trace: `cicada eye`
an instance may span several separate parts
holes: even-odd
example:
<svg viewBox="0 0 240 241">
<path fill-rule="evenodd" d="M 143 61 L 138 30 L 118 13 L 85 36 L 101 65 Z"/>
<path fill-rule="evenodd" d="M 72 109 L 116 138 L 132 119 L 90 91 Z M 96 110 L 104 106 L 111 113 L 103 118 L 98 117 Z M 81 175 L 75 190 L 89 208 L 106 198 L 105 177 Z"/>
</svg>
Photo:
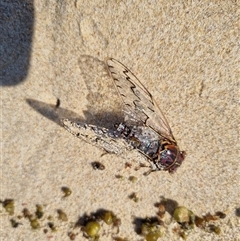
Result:
<svg viewBox="0 0 240 241">
<path fill-rule="evenodd" d="M 167 145 L 166 148 L 167 153 L 171 155 L 177 156 L 178 151 L 178 147 L 177 149 L 175 145 Z"/>
<path fill-rule="evenodd" d="M 178 148 L 177 150 L 176 146 L 172 145 L 168 145 L 164 148 L 166 149 L 162 152 L 161 151 L 159 163 L 165 170 L 172 166 L 176 161 L 177 154 L 178 152 Z"/>
</svg>

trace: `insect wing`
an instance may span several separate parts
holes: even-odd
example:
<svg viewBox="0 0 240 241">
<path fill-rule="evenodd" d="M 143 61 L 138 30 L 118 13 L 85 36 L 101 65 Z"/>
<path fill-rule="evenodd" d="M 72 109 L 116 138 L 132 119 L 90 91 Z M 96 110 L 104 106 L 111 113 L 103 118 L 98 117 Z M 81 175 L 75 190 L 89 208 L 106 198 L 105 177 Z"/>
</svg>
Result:
<svg viewBox="0 0 240 241">
<path fill-rule="evenodd" d="M 63 119 L 62 122 L 65 129 L 75 136 L 95 146 L 103 149 L 110 153 L 121 154 L 119 155 L 124 154 L 124 152 L 128 151 L 133 149 L 134 148 L 130 145 L 124 140 L 115 136 L 114 132 L 109 130 L 106 128 L 100 127 L 93 125 L 89 125 L 68 120 L 69 119 Z"/>
<path fill-rule="evenodd" d="M 125 113 L 126 121 L 134 121 L 150 127 L 161 135 L 175 142 L 172 132 L 167 121 L 162 112 L 157 105 L 152 96 L 149 92 L 132 72 L 125 66 L 118 61 L 112 58 L 107 60 L 108 69 L 114 81 L 120 96 L 124 104 L 123 109 Z"/>
</svg>

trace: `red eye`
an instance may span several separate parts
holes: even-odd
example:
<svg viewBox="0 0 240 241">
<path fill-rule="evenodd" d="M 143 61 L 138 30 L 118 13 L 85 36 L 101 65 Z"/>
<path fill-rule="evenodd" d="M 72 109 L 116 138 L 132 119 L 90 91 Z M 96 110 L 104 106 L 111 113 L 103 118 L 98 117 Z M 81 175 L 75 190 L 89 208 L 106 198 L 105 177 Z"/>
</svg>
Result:
<svg viewBox="0 0 240 241">
<path fill-rule="evenodd" d="M 162 152 L 160 156 L 160 165 L 164 167 L 164 169 L 168 169 L 176 160 L 177 152 L 178 151 L 173 145 L 169 145 L 165 150 L 165 151 Z"/>
<path fill-rule="evenodd" d="M 178 150 L 176 147 L 177 146 L 172 145 L 168 145 L 167 144 L 166 149 L 170 155 L 172 155 L 177 156 Z"/>
</svg>

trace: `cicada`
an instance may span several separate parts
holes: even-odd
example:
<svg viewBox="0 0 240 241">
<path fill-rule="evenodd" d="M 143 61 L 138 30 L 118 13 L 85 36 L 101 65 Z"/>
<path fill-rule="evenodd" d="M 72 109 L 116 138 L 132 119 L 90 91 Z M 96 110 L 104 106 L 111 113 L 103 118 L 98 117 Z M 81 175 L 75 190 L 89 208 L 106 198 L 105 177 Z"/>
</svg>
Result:
<svg viewBox="0 0 240 241">
<path fill-rule="evenodd" d="M 121 123 L 115 124 L 112 130 L 102 127 L 80 123 L 64 119 L 63 122 L 64 127 L 72 134 L 86 141 L 104 149 L 108 152 L 117 154 L 121 154 L 127 150 L 128 151 L 137 150 L 147 158 L 151 166 L 149 173 L 153 171 L 164 170 L 173 173 L 182 163 L 186 155 L 185 150 L 181 152 L 173 135 L 170 127 L 165 117 L 150 93 L 132 72 L 125 66 L 114 58 L 109 58 L 106 62 L 109 73 L 113 80 L 122 102 L 124 117 L 124 121 Z"/>
</svg>

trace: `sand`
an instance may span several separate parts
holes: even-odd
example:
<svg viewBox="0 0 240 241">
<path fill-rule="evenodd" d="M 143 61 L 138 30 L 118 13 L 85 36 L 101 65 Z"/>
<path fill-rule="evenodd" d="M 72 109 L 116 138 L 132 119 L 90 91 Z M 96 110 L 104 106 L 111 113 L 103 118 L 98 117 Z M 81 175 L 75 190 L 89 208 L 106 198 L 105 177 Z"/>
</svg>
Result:
<svg viewBox="0 0 240 241">
<path fill-rule="evenodd" d="M 68 232 L 78 233 L 76 240 L 87 240 L 79 228 L 72 229 L 78 219 L 102 209 L 113 211 L 121 220 L 120 231 L 116 235 L 116 229 L 103 224 L 100 240 L 112 240 L 112 235 L 135 241 L 144 239 L 136 231 L 139 227 L 138 219 L 156 216 L 158 210 L 154 205 L 165 198 L 186 207 L 199 216 L 220 211 L 226 213 L 226 218 L 215 222 L 221 229 L 220 236 L 195 227 L 190 233 L 187 240 L 240 240 L 239 199 L 240 194 L 239 181 L 239 104 L 240 56 L 239 45 L 240 7 L 238 1 L 124 1 L 92 1 L 76 0 L 72 1 L 24 1 L 9 3 L 2 1 L 0 7 L 3 12 L 1 16 L 1 77 L 2 83 L 1 94 L 2 114 L 1 121 L 2 137 L 1 160 L 1 200 L 13 199 L 15 204 L 14 216 L 10 216 L 1 206 L 1 240 L 70 240 Z M 180 168 L 172 175 L 166 172 L 156 172 L 144 177 L 145 168 L 136 171 L 139 162 L 147 163 L 144 157 L 129 152 L 124 157 L 106 153 L 102 150 L 71 135 L 61 125 L 61 118 L 77 119 L 84 122 L 109 128 L 123 119 L 120 102 L 111 79 L 107 74 L 104 60 L 109 57 L 114 57 L 130 68 L 152 94 L 167 118 L 180 148 L 187 152 L 187 156 Z M 43 205 L 44 216 L 39 222 L 42 227 L 34 232 L 25 218 L 17 218 L 26 207 L 34 214 L 37 204 Z M 179 235 L 172 231 L 177 224 L 170 220 L 170 214 L 167 214 L 166 232 L 160 240 L 180 240 Z M 67 223 L 57 219 L 57 209 L 63 209 L 69 217 Z M 59 229 L 52 233 L 47 226 L 49 214 L 53 217 L 53 222 Z M 95 161 L 99 161 L 105 165 L 105 170 L 93 170 L 91 163 Z M 71 188 L 72 194 L 64 199 L 61 189 L 64 186 Z M 128 198 L 134 191 L 140 199 L 137 203 Z M 10 222 L 12 218 L 21 223 L 17 228 L 13 228 Z M 135 183 L 128 180 L 130 176 L 138 177 Z M 131 162 L 132 168 L 125 168 L 125 162 Z M 60 99 L 60 108 L 56 108 L 57 99 Z M 118 179 L 115 175 L 121 175 L 124 179 Z M 44 227 L 48 229 L 47 235 L 43 231 Z"/>
</svg>

